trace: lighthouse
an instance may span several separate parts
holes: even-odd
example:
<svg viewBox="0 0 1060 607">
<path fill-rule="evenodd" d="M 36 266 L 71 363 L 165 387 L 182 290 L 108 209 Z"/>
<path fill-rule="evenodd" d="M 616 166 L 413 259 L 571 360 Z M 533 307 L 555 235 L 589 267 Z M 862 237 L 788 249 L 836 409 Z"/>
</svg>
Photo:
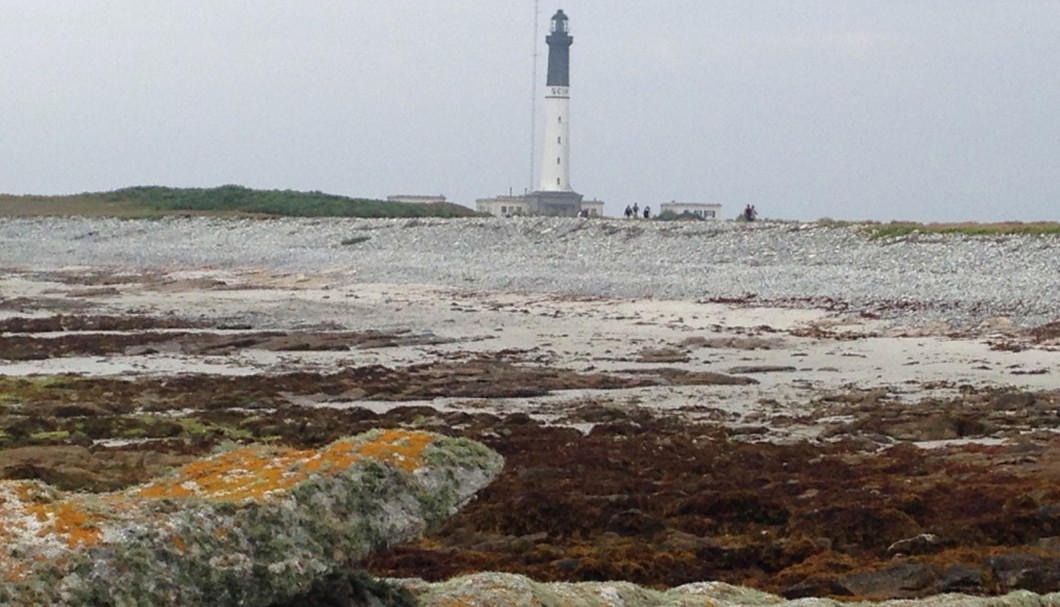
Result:
<svg viewBox="0 0 1060 607">
<path fill-rule="evenodd" d="M 548 47 L 548 65 L 544 101 L 543 157 L 539 187 L 539 191 L 550 191 L 571 192 L 569 163 L 570 149 L 569 130 L 570 82 L 570 48 L 573 42 L 569 27 L 569 20 L 562 10 L 558 10 L 551 20 L 550 32 L 546 39 Z"/>
<path fill-rule="evenodd" d="M 525 195 L 527 211 L 533 214 L 576 217 L 583 208 L 583 196 L 572 190 L 570 180 L 570 50 L 573 41 L 567 15 L 560 9 L 551 18 L 549 34 L 545 37 L 548 47 L 548 67 L 544 96 L 542 161 L 538 189 Z M 595 200 L 592 212 L 602 209 L 602 204 Z"/>
<path fill-rule="evenodd" d="M 583 196 L 572 189 L 570 179 L 570 49 L 573 41 L 567 16 L 561 8 L 551 17 L 549 33 L 545 39 L 548 46 L 548 67 L 544 90 L 542 162 L 537 189 L 520 196 L 507 195 L 477 200 L 477 208 L 481 212 L 504 216 L 524 214 L 575 217 L 582 211 L 590 216 L 602 216 L 604 203 L 598 199 L 583 201 Z"/>
</svg>

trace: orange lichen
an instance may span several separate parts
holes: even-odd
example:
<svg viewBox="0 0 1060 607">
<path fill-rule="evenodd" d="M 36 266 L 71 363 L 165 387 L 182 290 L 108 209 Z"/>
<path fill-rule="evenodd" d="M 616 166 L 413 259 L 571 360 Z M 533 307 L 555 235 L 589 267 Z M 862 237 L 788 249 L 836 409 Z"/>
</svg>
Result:
<svg viewBox="0 0 1060 607">
<path fill-rule="evenodd" d="M 39 522 L 47 524 L 36 533 L 40 538 L 53 534 L 63 536 L 70 548 L 94 544 L 100 540 L 102 533 L 99 527 L 100 517 L 86 511 L 79 505 L 69 500 L 52 504 L 44 503 L 28 504 L 25 508 L 26 512 L 35 516 Z"/>
<path fill-rule="evenodd" d="M 87 509 L 80 499 L 55 500 L 55 496 L 43 485 L 34 482 L 14 481 L 1 484 L 5 495 L 1 502 L 3 521 L 0 525 L 0 537 L 5 543 L 30 535 L 41 538 L 54 538 L 71 548 L 97 543 L 102 535 L 99 525 L 102 517 Z"/>
<path fill-rule="evenodd" d="M 421 465 L 423 452 L 433 439 L 428 434 L 422 433 L 385 430 L 377 440 L 360 446 L 360 451 L 364 456 L 387 462 L 409 472 L 413 471 Z"/>
<path fill-rule="evenodd" d="M 383 432 L 370 442 L 362 443 L 352 440 L 340 440 L 319 451 L 271 450 L 255 447 L 234 450 L 218 456 L 189 464 L 179 469 L 174 476 L 142 487 L 134 492 L 133 497 L 162 499 L 167 498 L 198 497 L 217 500 L 238 501 L 247 500 L 260 501 L 275 492 L 286 490 L 304 481 L 312 474 L 332 474 L 342 472 L 361 459 L 369 458 L 388 463 L 406 471 L 412 471 L 421 465 L 423 449 L 434 439 L 426 433 L 388 430 Z"/>
<path fill-rule="evenodd" d="M 80 545 L 97 543 L 102 535 L 98 525 L 98 518 L 82 509 L 76 504 L 69 502 L 65 502 L 58 505 L 53 512 L 55 529 L 59 533 L 66 534 L 69 547 L 73 548 Z"/>
</svg>

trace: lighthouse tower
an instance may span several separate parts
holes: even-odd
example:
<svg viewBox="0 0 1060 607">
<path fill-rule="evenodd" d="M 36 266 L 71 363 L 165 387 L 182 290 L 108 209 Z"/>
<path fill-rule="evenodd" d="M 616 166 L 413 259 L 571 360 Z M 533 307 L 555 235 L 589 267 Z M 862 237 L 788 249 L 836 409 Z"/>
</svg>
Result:
<svg viewBox="0 0 1060 607">
<path fill-rule="evenodd" d="M 570 48 L 573 42 L 570 32 L 568 17 L 559 9 L 551 19 L 550 32 L 546 39 L 549 48 L 547 77 L 545 87 L 542 162 L 538 189 L 525 196 L 529 212 L 547 215 L 576 216 L 582 207 L 582 195 L 574 192 L 570 184 L 570 107 Z"/>
<path fill-rule="evenodd" d="M 551 19 L 550 34 L 545 38 L 549 49 L 544 108 L 543 157 L 539 187 L 540 191 L 571 191 L 570 184 L 569 157 L 569 124 L 570 80 L 569 76 L 570 58 L 570 47 L 574 40 L 570 34 L 568 18 L 561 9 Z"/>
</svg>

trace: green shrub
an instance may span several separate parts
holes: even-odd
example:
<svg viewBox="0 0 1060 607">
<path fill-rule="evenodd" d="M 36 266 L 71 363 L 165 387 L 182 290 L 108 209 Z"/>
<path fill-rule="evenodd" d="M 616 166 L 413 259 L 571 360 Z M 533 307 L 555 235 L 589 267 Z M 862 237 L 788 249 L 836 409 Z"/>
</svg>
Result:
<svg viewBox="0 0 1060 607">
<path fill-rule="evenodd" d="M 302 192 L 287 190 L 256 190 L 236 185 L 225 185 L 214 188 L 174 188 L 159 186 L 136 186 L 103 193 L 84 193 L 71 196 L 33 197 L 33 203 L 43 209 L 50 206 L 70 209 L 70 214 L 106 215 L 112 213 L 130 217 L 161 216 L 183 212 L 279 216 L 387 218 L 392 217 L 467 217 L 481 215 L 468 208 L 451 203 L 413 204 L 326 194 L 318 191 Z"/>
</svg>

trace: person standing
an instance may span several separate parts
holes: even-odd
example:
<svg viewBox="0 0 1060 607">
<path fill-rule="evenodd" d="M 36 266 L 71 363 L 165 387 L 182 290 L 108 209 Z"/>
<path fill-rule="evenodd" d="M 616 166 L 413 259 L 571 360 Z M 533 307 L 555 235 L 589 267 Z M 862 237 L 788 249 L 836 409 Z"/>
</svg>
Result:
<svg viewBox="0 0 1060 607">
<path fill-rule="evenodd" d="M 627 205 L 624 212 L 626 218 L 629 219 L 632 217 L 633 213 L 632 208 L 628 205 Z"/>
<path fill-rule="evenodd" d="M 643 216 L 646 220 L 650 218 L 650 207 L 646 205 L 643 212 Z"/>
<path fill-rule="evenodd" d="M 638 203 L 634 202 L 632 209 L 633 217 L 636 218 L 639 216 L 639 207 Z"/>
</svg>

